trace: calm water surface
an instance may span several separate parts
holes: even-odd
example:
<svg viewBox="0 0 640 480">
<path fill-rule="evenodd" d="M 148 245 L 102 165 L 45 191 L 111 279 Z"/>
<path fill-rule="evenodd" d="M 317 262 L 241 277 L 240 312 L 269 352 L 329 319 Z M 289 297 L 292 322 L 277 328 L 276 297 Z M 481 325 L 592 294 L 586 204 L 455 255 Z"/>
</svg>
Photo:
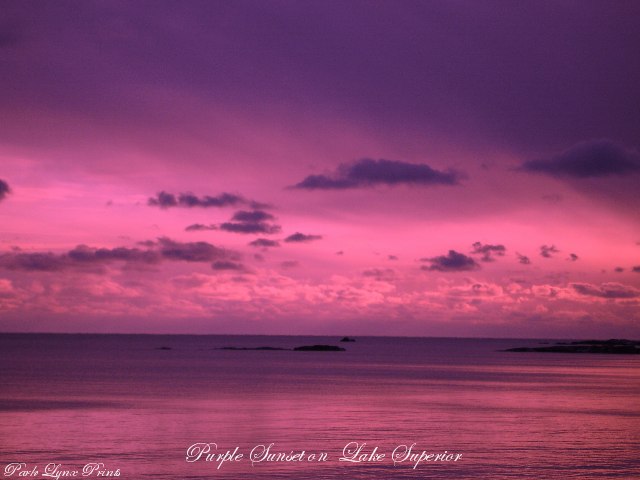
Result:
<svg viewBox="0 0 640 480">
<path fill-rule="evenodd" d="M 104 335 L 24 335 L 0 334 L 0 469 L 11 462 L 25 462 L 29 468 L 55 462 L 65 469 L 77 469 L 90 462 L 103 462 L 108 469 L 120 469 L 120 478 L 191 479 L 239 478 L 352 479 L 557 479 L 640 478 L 640 358 L 627 356 L 500 352 L 507 347 L 538 345 L 538 340 L 499 340 L 359 337 L 355 343 L 339 344 L 334 337 L 185 336 Z M 215 442 L 221 452 L 239 447 L 246 459 L 217 469 L 215 462 L 185 462 L 187 447 L 198 442 Z M 327 462 L 263 462 L 252 465 L 246 457 L 253 446 L 272 443 L 276 452 L 328 453 Z M 413 461 L 394 464 L 390 457 L 394 447 L 415 444 L 414 451 L 462 453 L 458 462 L 422 462 L 413 470 Z M 382 462 L 357 464 L 337 461 L 348 442 L 366 443 L 363 453 L 375 448 L 386 455 Z M 251 347 L 269 346 L 286 348 L 321 343 L 343 345 L 347 352 L 240 351 L 218 350 L 222 346 Z"/>
</svg>

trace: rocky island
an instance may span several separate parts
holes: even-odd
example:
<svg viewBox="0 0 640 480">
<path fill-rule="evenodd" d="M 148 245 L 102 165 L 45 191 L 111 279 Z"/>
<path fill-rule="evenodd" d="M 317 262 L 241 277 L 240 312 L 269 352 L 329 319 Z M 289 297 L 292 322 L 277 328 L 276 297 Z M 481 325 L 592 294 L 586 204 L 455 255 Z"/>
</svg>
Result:
<svg viewBox="0 0 640 480">
<path fill-rule="evenodd" d="M 553 345 L 538 347 L 519 347 L 507 349 L 506 352 L 540 352 L 563 353 L 583 353 L 606 354 L 640 354 L 640 341 L 636 341 L 623 339 L 610 339 L 608 340 L 591 340 L 575 341 L 567 343 L 565 342 L 559 342 Z"/>
</svg>

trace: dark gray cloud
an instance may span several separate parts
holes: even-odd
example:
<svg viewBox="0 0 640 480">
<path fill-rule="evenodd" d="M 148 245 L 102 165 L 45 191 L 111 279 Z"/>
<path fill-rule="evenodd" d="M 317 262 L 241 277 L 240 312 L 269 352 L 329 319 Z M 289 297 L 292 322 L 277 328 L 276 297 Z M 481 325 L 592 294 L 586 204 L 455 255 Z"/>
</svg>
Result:
<svg viewBox="0 0 640 480">
<path fill-rule="evenodd" d="M 157 206 L 161 208 L 167 208 L 174 207 L 178 206 L 178 201 L 175 195 L 164 191 L 160 191 L 155 197 L 151 197 L 147 199 L 147 204 L 151 206 Z"/>
<path fill-rule="evenodd" d="M 274 234 L 281 231 L 281 227 L 278 225 L 270 224 L 263 222 L 226 222 L 219 225 L 219 229 L 224 231 L 243 234 Z"/>
<path fill-rule="evenodd" d="M 524 171 L 547 174 L 553 176 L 579 178 L 602 177 L 616 175 L 621 176 L 640 172 L 640 154 L 634 150 L 628 150 L 608 140 L 597 140 L 580 143 L 549 159 L 532 160 L 525 162 L 521 167 Z"/>
<path fill-rule="evenodd" d="M 116 262 L 122 262 L 129 265 L 138 264 L 152 265 L 160 263 L 163 259 L 172 260 L 199 261 L 194 253 L 186 253 L 189 249 L 193 250 L 191 244 L 182 244 L 165 239 L 161 239 L 157 242 L 152 242 L 148 249 L 122 247 L 110 248 L 96 248 L 83 245 L 79 245 L 67 252 L 59 254 L 55 254 L 51 252 L 13 252 L 0 255 L 0 268 L 12 270 L 53 272 L 71 269 L 79 269 L 100 271 L 100 267 Z M 228 252 L 217 248 L 216 254 L 227 256 Z M 176 253 L 176 249 L 182 249 L 180 254 Z"/>
<path fill-rule="evenodd" d="M 0 201 L 1 201 L 6 198 L 7 194 L 11 191 L 9 186 L 7 182 L 1 179 L 0 180 Z"/>
<path fill-rule="evenodd" d="M 278 241 L 263 238 L 259 238 L 249 243 L 249 246 L 264 248 L 279 247 L 280 245 Z"/>
<path fill-rule="evenodd" d="M 614 267 L 614 272 L 619 273 L 620 273 L 624 272 L 624 268 L 622 267 L 616 267 L 615 269 Z"/>
<path fill-rule="evenodd" d="M 481 261 L 488 262 L 494 261 L 493 255 L 500 256 L 504 256 L 507 248 L 503 245 L 482 244 L 481 242 L 476 242 L 472 244 L 473 249 L 471 253 L 475 255 L 482 255 Z"/>
<path fill-rule="evenodd" d="M 394 261 L 398 260 L 398 256 L 394 255 L 388 255 L 388 260 L 393 261 Z"/>
<path fill-rule="evenodd" d="M 229 260 L 220 260 L 213 262 L 211 266 L 213 270 L 222 271 L 246 271 L 245 266 L 238 262 L 233 261 Z"/>
<path fill-rule="evenodd" d="M 571 285 L 575 291 L 582 295 L 611 299 L 621 299 L 636 298 L 640 297 L 640 291 L 632 287 L 616 283 L 605 283 L 599 286 L 583 283 L 575 283 Z"/>
<path fill-rule="evenodd" d="M 629 149 L 607 140 L 594 140 L 580 143 L 557 155 L 550 158 L 526 162 L 520 167 L 521 171 L 543 174 L 564 182 L 569 187 L 589 199 L 601 202 L 618 213 L 625 213 L 633 218 L 636 223 L 640 218 L 640 195 L 638 195 L 638 185 L 640 181 L 640 154 L 637 150 Z M 636 137 L 633 141 L 638 142 Z"/>
<path fill-rule="evenodd" d="M 542 245 L 540 248 L 540 255 L 545 258 L 552 258 L 554 254 L 559 253 L 559 250 L 554 246 L 556 245 L 547 246 L 549 245 Z"/>
<path fill-rule="evenodd" d="M 192 208 L 198 207 L 203 208 L 214 208 L 231 207 L 241 205 L 248 205 L 254 208 L 267 208 L 265 204 L 249 200 L 239 195 L 228 193 L 222 193 L 216 196 L 206 196 L 199 197 L 189 192 L 176 194 L 161 191 L 154 197 L 150 197 L 147 202 L 148 205 L 159 207 L 164 209 L 173 207 Z"/>
<path fill-rule="evenodd" d="M 519 263 L 526 265 L 532 264 L 530 258 L 517 252 L 516 251 L 516 255 L 518 259 Z"/>
<path fill-rule="evenodd" d="M 239 211 L 234 214 L 230 221 L 220 224 L 218 228 L 224 231 L 243 234 L 274 234 L 281 231 L 281 226 L 267 222 L 276 219 L 273 215 L 261 210 L 257 209 L 252 211 Z"/>
<path fill-rule="evenodd" d="M 317 235 L 305 234 L 297 232 L 285 238 L 284 241 L 288 243 L 305 243 L 313 241 L 322 239 L 322 235 Z"/>
<path fill-rule="evenodd" d="M 566 259 L 573 262 L 574 262 L 580 259 L 578 255 L 574 253 L 570 253 L 568 258 Z"/>
<path fill-rule="evenodd" d="M 423 258 L 421 261 L 430 263 L 430 265 L 420 267 L 424 270 L 447 272 L 466 271 L 475 270 L 480 268 L 480 266 L 473 258 L 453 250 L 449 250 L 448 254 L 430 258 Z"/>
<path fill-rule="evenodd" d="M 68 267 L 68 260 L 63 256 L 57 255 L 50 252 L 38 252 L 34 253 L 7 253 L 0 256 L 0 267 L 10 270 L 35 271 L 41 271 L 50 272 L 63 270 Z"/>
<path fill-rule="evenodd" d="M 161 253 L 154 250 L 144 250 L 136 248 L 118 247 L 112 249 L 106 248 L 95 248 L 84 245 L 79 245 L 73 249 L 63 254 L 55 254 L 50 252 L 16 253 L 9 253 L 0 255 L 0 268 L 11 270 L 55 272 L 71 269 L 80 269 L 96 271 L 101 271 L 101 267 L 114 262 L 123 262 L 130 265 L 135 264 L 145 264 L 149 265 L 159 263 L 162 259 Z"/>
<path fill-rule="evenodd" d="M 190 193 L 183 193 L 178 196 L 178 204 L 189 208 L 196 207 L 202 207 L 206 208 L 211 207 L 221 207 L 232 206 L 246 202 L 243 198 L 237 195 L 227 193 L 223 193 L 215 197 L 209 196 L 198 197 Z"/>
<path fill-rule="evenodd" d="M 261 222 L 270 221 L 276 218 L 271 214 L 262 210 L 254 210 L 252 211 L 239 211 L 234 214 L 232 218 L 233 221 L 254 223 Z"/>
<path fill-rule="evenodd" d="M 217 230 L 218 228 L 216 225 L 212 224 L 207 225 L 201 224 L 193 224 L 186 227 L 184 231 L 202 231 L 213 230 Z"/>
<path fill-rule="evenodd" d="M 237 255 L 225 249 L 217 247 L 209 243 L 203 241 L 197 242 L 178 242 L 162 236 L 156 243 L 159 252 L 163 258 L 174 261 L 197 262 L 211 262 L 220 259 L 226 259 Z"/>
<path fill-rule="evenodd" d="M 640 266 L 633 266 L 632 268 L 632 272 L 639 273 L 640 273 Z"/>
<path fill-rule="evenodd" d="M 331 175 L 310 175 L 293 187 L 295 188 L 312 190 L 319 189 L 343 189 L 384 185 L 410 184 L 415 185 L 457 185 L 461 178 L 461 174 L 452 170 L 438 171 L 425 164 L 415 164 L 399 161 L 381 159 L 377 160 L 369 159 L 362 159 L 353 163 L 340 165 L 335 173 Z"/>
<path fill-rule="evenodd" d="M 76 262 L 91 263 L 105 263 L 115 261 L 120 261 L 134 263 L 141 263 L 154 264 L 160 262 L 160 256 L 158 252 L 151 250 L 142 250 L 137 248 L 117 247 L 112 249 L 106 248 L 94 248 L 84 245 L 79 245 L 67 253 L 67 257 L 71 260 Z"/>
</svg>

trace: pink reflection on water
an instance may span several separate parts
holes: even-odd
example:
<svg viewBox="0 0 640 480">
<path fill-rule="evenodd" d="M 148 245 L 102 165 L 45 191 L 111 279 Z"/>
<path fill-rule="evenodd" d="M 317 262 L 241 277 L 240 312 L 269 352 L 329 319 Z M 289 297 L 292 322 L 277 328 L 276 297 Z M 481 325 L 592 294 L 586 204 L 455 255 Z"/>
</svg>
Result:
<svg viewBox="0 0 640 480">
<path fill-rule="evenodd" d="M 165 362 L 156 350 L 134 350 L 129 355 L 103 356 L 110 368 L 102 369 L 98 361 L 87 376 L 76 361 L 75 374 L 56 376 L 54 372 L 65 371 L 65 356 L 59 356 L 57 366 L 33 360 L 47 375 L 33 371 L 20 382 L 9 376 L 0 421 L 2 457 L 42 465 L 51 462 L 80 466 L 88 461 L 100 461 L 127 474 L 125 478 L 238 478 L 239 474 L 259 478 L 420 478 L 516 478 L 516 474 L 544 479 L 576 474 L 589 479 L 596 471 L 608 475 L 628 475 L 639 471 L 638 458 L 640 416 L 635 403 L 640 393 L 640 366 L 636 359 L 619 359 L 608 356 L 579 358 L 556 355 L 501 357 L 491 349 L 484 356 L 449 364 L 412 351 L 411 344 L 391 346 L 391 358 L 381 352 L 367 358 L 364 352 L 355 357 L 319 356 L 291 357 L 289 352 L 261 353 L 261 363 L 241 352 L 204 351 L 180 357 L 178 353 Z M 328 462 L 260 462 L 253 466 L 249 460 L 224 464 L 218 469 L 214 461 L 189 463 L 185 460 L 187 448 L 197 442 L 216 443 L 221 453 L 237 448 L 246 458 L 253 447 L 274 443 L 273 452 L 326 452 Z M 418 451 L 462 453 L 463 461 L 453 464 L 420 463 L 416 471 L 406 462 L 394 466 L 389 456 L 396 446 L 414 444 Z M 367 452 L 376 447 L 389 460 L 374 464 L 338 462 L 348 442 L 366 443 Z M 419 346 L 418 352 L 428 350 L 429 343 Z M 499 359 L 521 363 L 501 365 Z"/>
</svg>

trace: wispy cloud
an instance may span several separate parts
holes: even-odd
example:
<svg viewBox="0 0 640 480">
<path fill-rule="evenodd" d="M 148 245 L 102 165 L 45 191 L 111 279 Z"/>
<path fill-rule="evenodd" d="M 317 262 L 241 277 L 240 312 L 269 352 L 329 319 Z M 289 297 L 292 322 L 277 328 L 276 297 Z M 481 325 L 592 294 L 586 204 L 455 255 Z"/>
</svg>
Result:
<svg viewBox="0 0 640 480">
<path fill-rule="evenodd" d="M 245 272 L 247 268 L 241 263 L 229 260 L 218 260 L 213 262 L 211 266 L 213 270 L 222 271 L 232 271 Z"/>
<path fill-rule="evenodd" d="M 275 217 L 271 214 L 262 210 L 244 211 L 242 210 L 235 213 L 232 218 L 233 221 L 244 222 L 262 222 L 274 220 Z"/>
<path fill-rule="evenodd" d="M 0 201 L 4 200 L 6 197 L 11 191 L 9 186 L 7 182 L 1 179 L 0 180 Z"/>
<path fill-rule="evenodd" d="M 274 234 L 281 231 L 281 227 L 278 225 L 268 224 L 264 222 L 226 222 L 219 225 L 219 229 L 228 232 L 244 234 Z"/>
<path fill-rule="evenodd" d="M 300 263 L 298 261 L 292 260 L 286 260 L 288 261 L 284 261 L 280 262 L 280 266 L 283 268 L 288 269 L 295 268 L 299 267 Z"/>
<path fill-rule="evenodd" d="M 640 290 L 633 287 L 616 283 L 604 283 L 599 286 L 585 283 L 575 283 L 571 285 L 573 289 L 581 295 L 597 297 L 609 299 L 617 299 L 636 298 L 640 297 Z"/>
<path fill-rule="evenodd" d="M 176 261 L 197 262 L 210 262 L 219 259 L 223 259 L 232 256 L 230 251 L 213 245 L 207 242 L 202 241 L 198 242 L 178 242 L 162 236 L 156 243 L 159 251 L 163 258 Z"/>
<path fill-rule="evenodd" d="M 53 272 L 61 271 L 69 269 L 93 269 L 119 262 L 126 264 L 143 264 L 150 265 L 157 264 L 163 261 L 186 262 L 212 262 L 217 260 L 238 259 L 240 254 L 229 250 L 215 246 L 206 242 L 178 242 L 165 237 L 140 243 L 146 249 L 125 247 L 105 248 L 98 248 L 85 245 L 79 245 L 69 251 L 58 254 L 50 252 L 11 252 L 0 255 L 0 268 L 11 270 Z"/>
<path fill-rule="evenodd" d="M 259 238 L 249 243 L 249 247 L 250 246 L 262 248 L 266 248 L 279 247 L 280 245 L 278 241 L 263 238 Z"/>
<path fill-rule="evenodd" d="M 207 225 L 201 224 L 193 224 L 186 227 L 184 231 L 202 231 L 213 230 L 217 230 L 218 228 L 216 225 L 212 224 Z"/>
<path fill-rule="evenodd" d="M 559 253 L 559 250 L 554 246 L 556 245 L 547 246 L 549 245 L 542 245 L 540 248 L 540 255 L 545 258 L 551 258 L 557 253 Z"/>
<path fill-rule="evenodd" d="M 371 269 L 363 270 L 362 275 L 364 276 L 373 278 L 378 281 L 389 281 L 394 279 L 395 275 L 395 270 L 388 268 L 384 269 L 376 268 Z"/>
<path fill-rule="evenodd" d="M 506 251 L 506 247 L 500 244 L 496 245 L 488 244 L 483 244 L 480 242 L 476 242 L 471 246 L 473 247 L 472 254 L 482 256 L 481 260 L 485 262 L 490 262 L 495 260 L 493 256 L 504 256 Z"/>
<path fill-rule="evenodd" d="M 189 208 L 215 208 L 230 207 L 242 205 L 247 205 L 253 208 L 267 208 L 266 204 L 249 200 L 239 195 L 228 193 L 222 193 L 216 196 L 205 195 L 203 196 L 197 196 L 189 192 L 175 194 L 162 191 L 147 199 L 147 205 L 158 207 L 165 209 L 176 207 Z"/>
<path fill-rule="evenodd" d="M 532 160 L 525 162 L 520 168 L 525 171 L 545 174 L 553 176 L 579 178 L 602 177 L 615 175 L 619 176 L 640 173 L 640 154 L 636 151 L 627 149 L 607 140 L 595 140 L 578 144 L 555 156 L 546 159 Z"/>
<path fill-rule="evenodd" d="M 404 184 L 428 186 L 435 185 L 456 185 L 462 177 L 460 173 L 453 170 L 442 171 L 436 170 L 425 164 L 416 164 L 400 161 L 381 159 L 377 160 L 369 159 L 362 159 L 350 164 L 341 164 L 333 174 L 327 175 L 310 175 L 294 186 L 294 188 L 312 190 L 345 189 L 367 187 L 378 185 L 393 185 Z"/>
<path fill-rule="evenodd" d="M 306 243 L 322 239 L 322 235 L 317 235 L 305 234 L 297 232 L 285 238 L 284 241 L 288 243 Z"/>
</svg>

